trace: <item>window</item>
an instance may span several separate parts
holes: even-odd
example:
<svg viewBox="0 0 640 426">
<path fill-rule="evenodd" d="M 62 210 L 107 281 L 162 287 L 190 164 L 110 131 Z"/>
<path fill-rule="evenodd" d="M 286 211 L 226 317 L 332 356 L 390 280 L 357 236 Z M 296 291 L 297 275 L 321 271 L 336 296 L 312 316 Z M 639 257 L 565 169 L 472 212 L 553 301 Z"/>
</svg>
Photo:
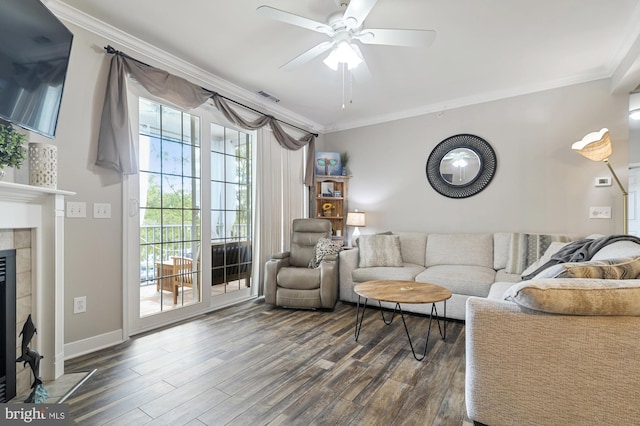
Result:
<svg viewBox="0 0 640 426">
<path fill-rule="evenodd" d="M 200 240 L 200 117 L 141 98 L 139 102 L 139 155 L 140 245 L 140 316 L 148 315 L 199 301 L 200 293 L 198 267 Z M 148 298 L 159 296 L 159 303 L 151 303 Z"/>
<path fill-rule="evenodd" d="M 251 264 L 252 210 L 251 184 L 252 180 L 252 134 L 228 128 L 215 124 L 211 124 L 211 233 L 212 267 L 212 283 L 213 287 L 222 284 L 217 292 L 228 292 L 250 286 Z"/>
</svg>

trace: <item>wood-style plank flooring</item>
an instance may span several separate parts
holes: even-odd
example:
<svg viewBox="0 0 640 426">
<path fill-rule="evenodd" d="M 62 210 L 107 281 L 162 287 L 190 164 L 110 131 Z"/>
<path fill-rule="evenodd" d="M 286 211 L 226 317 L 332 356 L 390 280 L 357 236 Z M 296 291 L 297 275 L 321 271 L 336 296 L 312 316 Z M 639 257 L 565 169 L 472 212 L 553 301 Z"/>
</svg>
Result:
<svg viewBox="0 0 640 426">
<path fill-rule="evenodd" d="M 208 314 L 158 331 L 138 336 L 118 346 L 68 361 L 65 367 L 66 372 L 98 370 L 68 401 L 72 418 L 81 425 L 307 425 L 471 425 L 464 407 L 465 347 L 464 324 L 448 321 L 446 341 L 442 341 L 433 328 L 426 359 L 420 363 L 413 358 L 400 318 L 390 326 L 383 325 L 379 312 L 368 309 L 358 343 L 354 341 L 355 306 L 339 303 L 333 312 L 284 309 L 270 306 L 258 301 L 251 301 Z M 420 348 L 423 344 L 428 318 L 409 315 L 407 323 Z"/>
</svg>

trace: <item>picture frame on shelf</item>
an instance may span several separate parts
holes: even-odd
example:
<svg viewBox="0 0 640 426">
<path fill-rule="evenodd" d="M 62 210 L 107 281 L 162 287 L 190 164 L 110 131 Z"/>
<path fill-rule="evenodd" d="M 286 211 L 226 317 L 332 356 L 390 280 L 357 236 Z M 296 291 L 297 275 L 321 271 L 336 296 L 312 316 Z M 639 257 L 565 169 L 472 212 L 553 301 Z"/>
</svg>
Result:
<svg viewBox="0 0 640 426">
<path fill-rule="evenodd" d="M 321 196 L 324 197 L 334 197 L 334 186 L 333 182 L 322 182 L 321 185 Z"/>
<path fill-rule="evenodd" d="M 342 171 L 341 154 L 338 152 L 316 152 L 314 164 L 315 164 L 315 171 L 316 175 L 337 176 L 341 176 Z"/>
</svg>

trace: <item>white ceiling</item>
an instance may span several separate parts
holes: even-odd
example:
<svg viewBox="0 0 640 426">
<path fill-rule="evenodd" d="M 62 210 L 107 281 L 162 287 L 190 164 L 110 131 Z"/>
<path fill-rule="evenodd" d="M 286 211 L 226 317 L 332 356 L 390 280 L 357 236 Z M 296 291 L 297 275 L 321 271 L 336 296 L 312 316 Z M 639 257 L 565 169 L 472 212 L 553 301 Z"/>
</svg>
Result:
<svg viewBox="0 0 640 426">
<path fill-rule="evenodd" d="M 262 89 L 280 99 L 276 111 L 291 111 L 316 131 L 327 132 L 425 113 L 612 76 L 637 48 L 640 41 L 640 0 L 379 0 L 365 22 L 364 28 L 436 29 L 438 38 L 430 48 L 415 48 L 362 45 L 361 49 L 373 77 L 369 82 L 353 81 L 351 102 L 343 111 L 341 75 L 322 64 L 324 55 L 292 71 L 282 71 L 278 67 L 327 38 L 321 34 L 258 16 L 254 10 L 264 4 L 322 22 L 333 12 L 340 10 L 334 0 L 129 0 L 50 0 L 46 4 L 65 8 L 80 16 L 77 10 L 161 49 L 254 94 Z"/>
</svg>

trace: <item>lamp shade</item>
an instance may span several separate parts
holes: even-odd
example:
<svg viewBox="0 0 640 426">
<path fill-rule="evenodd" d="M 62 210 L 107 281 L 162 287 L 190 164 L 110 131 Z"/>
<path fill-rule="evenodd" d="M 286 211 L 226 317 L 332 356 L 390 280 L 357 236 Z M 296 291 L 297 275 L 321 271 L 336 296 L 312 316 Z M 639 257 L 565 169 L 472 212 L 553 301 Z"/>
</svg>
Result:
<svg viewBox="0 0 640 426">
<path fill-rule="evenodd" d="M 347 215 L 346 224 L 347 226 L 362 227 L 366 227 L 365 214 L 364 212 L 353 211 L 349 211 Z"/>
<path fill-rule="evenodd" d="M 612 147 L 608 129 L 604 128 L 599 131 L 590 133 L 583 137 L 583 139 L 572 144 L 572 149 L 587 158 L 593 161 L 602 161 L 610 157 L 612 153 Z"/>
</svg>

